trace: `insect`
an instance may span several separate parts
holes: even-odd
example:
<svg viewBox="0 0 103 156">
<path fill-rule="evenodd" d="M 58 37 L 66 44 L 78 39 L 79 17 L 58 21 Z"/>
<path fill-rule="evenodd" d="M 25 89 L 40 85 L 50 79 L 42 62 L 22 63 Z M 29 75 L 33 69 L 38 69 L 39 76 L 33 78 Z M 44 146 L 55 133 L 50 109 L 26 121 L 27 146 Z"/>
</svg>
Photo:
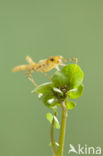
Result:
<svg viewBox="0 0 103 156">
<path fill-rule="evenodd" d="M 33 84 L 36 88 L 37 86 L 37 85 L 33 79 L 31 75 L 32 72 L 40 72 L 44 74 L 45 75 L 50 79 L 50 76 L 45 72 L 47 72 L 53 69 L 53 68 L 57 68 L 55 69 L 59 70 L 59 65 L 63 66 L 66 64 L 63 64 L 63 62 L 68 61 L 75 61 L 76 64 L 78 61 L 78 59 L 76 58 L 69 59 L 65 59 L 61 56 L 50 56 L 49 58 L 42 60 L 41 60 L 37 63 L 36 63 L 28 56 L 27 55 L 26 60 L 29 64 L 23 65 L 21 65 L 14 67 L 12 71 L 14 72 L 23 71 L 27 71 L 26 74 L 28 78 Z"/>
</svg>

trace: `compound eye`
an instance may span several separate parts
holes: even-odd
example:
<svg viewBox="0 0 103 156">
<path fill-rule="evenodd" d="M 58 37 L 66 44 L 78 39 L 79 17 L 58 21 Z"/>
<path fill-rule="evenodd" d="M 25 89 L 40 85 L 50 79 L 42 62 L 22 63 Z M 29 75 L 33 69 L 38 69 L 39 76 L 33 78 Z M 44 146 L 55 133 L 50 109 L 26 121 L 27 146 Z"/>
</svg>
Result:
<svg viewBox="0 0 103 156">
<path fill-rule="evenodd" d="M 50 61 L 54 61 L 54 58 L 50 58 Z"/>
</svg>

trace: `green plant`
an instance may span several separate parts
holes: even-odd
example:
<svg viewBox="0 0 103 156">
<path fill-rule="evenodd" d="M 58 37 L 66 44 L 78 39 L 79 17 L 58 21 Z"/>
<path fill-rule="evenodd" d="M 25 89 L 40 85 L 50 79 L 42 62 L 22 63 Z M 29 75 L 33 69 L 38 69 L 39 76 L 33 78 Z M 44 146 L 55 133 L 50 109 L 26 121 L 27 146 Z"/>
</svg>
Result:
<svg viewBox="0 0 103 156">
<path fill-rule="evenodd" d="M 53 75 L 51 79 L 53 81 L 46 83 L 45 83 L 37 87 L 34 91 L 34 92 L 38 94 L 38 98 L 43 102 L 45 106 L 52 110 L 53 110 L 53 114 L 49 113 L 48 112 L 46 116 L 49 121 L 51 125 L 51 133 L 50 131 L 51 139 L 51 145 L 53 153 L 54 156 L 61 156 L 63 155 L 63 151 L 65 134 L 66 125 L 66 121 L 68 110 L 73 109 L 76 105 L 74 101 L 72 101 L 72 99 L 74 100 L 78 98 L 82 95 L 83 89 L 84 88 L 82 82 L 83 84 L 83 79 L 84 75 L 83 72 L 79 66 L 80 65 L 75 64 L 71 64 L 69 65 L 65 65 L 60 71 L 56 71 Z M 60 132 L 59 143 L 56 143 L 54 137 L 54 128 L 60 129 Z M 61 125 L 59 123 L 58 118 L 57 120 L 58 114 L 58 108 L 59 106 L 62 110 L 62 114 Z"/>
</svg>

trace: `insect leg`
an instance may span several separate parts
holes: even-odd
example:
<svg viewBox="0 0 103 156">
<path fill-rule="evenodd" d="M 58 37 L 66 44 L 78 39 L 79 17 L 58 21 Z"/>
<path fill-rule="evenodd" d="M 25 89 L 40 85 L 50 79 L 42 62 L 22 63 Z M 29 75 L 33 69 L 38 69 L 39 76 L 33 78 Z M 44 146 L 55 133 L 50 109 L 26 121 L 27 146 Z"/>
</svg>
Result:
<svg viewBox="0 0 103 156">
<path fill-rule="evenodd" d="M 35 82 L 31 74 L 30 73 L 30 77 L 28 77 L 28 80 L 30 80 L 36 89 L 38 86 L 36 82 Z"/>
<path fill-rule="evenodd" d="M 26 71 L 28 72 L 25 72 L 25 76 L 28 78 L 30 76 L 31 72 L 30 71 Z"/>
<path fill-rule="evenodd" d="M 26 56 L 26 60 L 30 65 L 34 65 L 36 63 L 28 56 Z"/>
<path fill-rule="evenodd" d="M 39 87 L 38 86 L 34 80 L 32 76 L 30 71 L 29 71 L 25 73 L 26 76 L 29 81 L 31 81 L 35 88 Z"/>
</svg>

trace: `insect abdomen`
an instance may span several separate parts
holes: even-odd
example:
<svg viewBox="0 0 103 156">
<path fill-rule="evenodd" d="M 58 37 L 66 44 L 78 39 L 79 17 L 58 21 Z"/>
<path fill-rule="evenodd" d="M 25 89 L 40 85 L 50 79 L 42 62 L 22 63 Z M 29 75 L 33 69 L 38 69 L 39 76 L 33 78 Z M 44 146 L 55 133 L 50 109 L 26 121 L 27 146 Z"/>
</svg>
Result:
<svg viewBox="0 0 103 156">
<path fill-rule="evenodd" d="M 27 71 L 31 70 L 32 67 L 29 65 L 22 65 L 14 67 L 12 71 L 15 72 L 29 70 Z"/>
</svg>

